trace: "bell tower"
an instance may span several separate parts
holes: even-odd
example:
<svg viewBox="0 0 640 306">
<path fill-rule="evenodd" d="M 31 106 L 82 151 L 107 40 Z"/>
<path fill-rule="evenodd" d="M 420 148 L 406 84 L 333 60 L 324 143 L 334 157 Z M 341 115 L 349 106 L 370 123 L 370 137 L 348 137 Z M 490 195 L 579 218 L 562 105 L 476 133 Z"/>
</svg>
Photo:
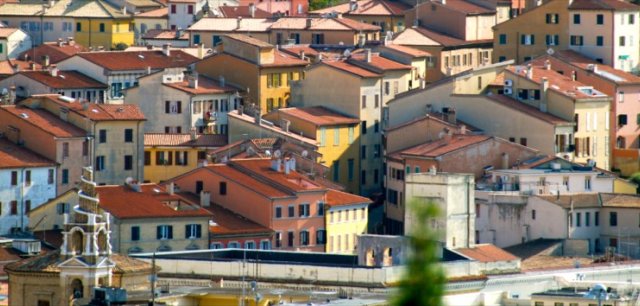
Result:
<svg viewBox="0 0 640 306">
<path fill-rule="evenodd" d="M 83 168 L 78 196 L 78 205 L 73 206 L 70 214 L 64 214 L 63 244 L 61 248 L 61 256 L 65 259 L 59 264 L 61 285 L 65 295 L 71 299 L 90 299 L 92 288 L 100 286 L 111 286 L 114 263 L 109 258 L 112 252 L 110 241 L 110 214 L 99 210 L 99 199 L 96 189 L 96 184 L 93 180 L 93 171 L 91 167 Z"/>
</svg>

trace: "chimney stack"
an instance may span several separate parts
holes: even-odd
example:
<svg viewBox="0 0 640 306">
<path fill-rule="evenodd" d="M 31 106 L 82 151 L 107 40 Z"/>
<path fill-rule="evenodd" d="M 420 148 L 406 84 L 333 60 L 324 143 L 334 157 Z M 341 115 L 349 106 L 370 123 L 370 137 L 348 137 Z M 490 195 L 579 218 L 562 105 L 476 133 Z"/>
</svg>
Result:
<svg viewBox="0 0 640 306">
<path fill-rule="evenodd" d="M 165 44 L 163 44 L 162 51 L 164 55 L 168 57 L 169 55 L 170 57 L 170 50 L 171 44 L 167 43 Z"/>
<path fill-rule="evenodd" d="M 198 50 L 197 55 L 198 58 L 203 59 L 205 55 L 205 48 L 204 43 L 200 43 L 198 46 Z"/>
<path fill-rule="evenodd" d="M 449 109 L 446 115 L 447 115 L 447 122 L 448 122 L 455 125 L 457 121 L 456 118 L 456 110 L 453 108 L 449 108 Z"/>
<path fill-rule="evenodd" d="M 200 206 L 203 207 L 209 207 L 210 205 L 211 197 L 209 192 L 205 191 L 201 191 L 200 196 Z"/>
<path fill-rule="evenodd" d="M 57 41 L 57 45 L 60 47 L 62 47 L 64 43 L 62 38 L 58 38 Z"/>
<path fill-rule="evenodd" d="M 527 66 L 526 75 L 528 79 L 533 79 L 533 68 L 531 64 L 528 64 Z"/>
<path fill-rule="evenodd" d="M 197 138 L 197 129 L 195 127 L 191 127 L 190 130 L 190 137 L 191 141 L 195 141 Z"/>
<path fill-rule="evenodd" d="M 42 58 L 43 62 L 43 66 L 45 67 L 49 67 L 50 63 L 50 59 L 48 55 L 44 55 Z"/>
<path fill-rule="evenodd" d="M 301 50 L 300 53 L 300 58 L 301 60 L 305 60 L 305 54 L 304 50 Z"/>
<path fill-rule="evenodd" d="M 306 27 L 307 29 L 311 28 L 312 24 L 312 20 L 311 18 L 307 18 L 306 21 Z"/>
<path fill-rule="evenodd" d="M 149 44 L 147 44 L 146 47 L 147 50 L 153 50 L 153 45 Z"/>
<path fill-rule="evenodd" d="M 175 184 L 176 183 L 172 182 L 167 186 L 167 192 L 169 195 L 173 195 L 175 191 Z"/>
<path fill-rule="evenodd" d="M 30 64 L 30 68 L 32 71 L 36 71 L 36 63 L 32 62 Z"/>
<path fill-rule="evenodd" d="M 198 72 L 194 71 L 188 78 L 189 87 L 192 88 L 197 89 L 198 87 L 199 76 Z"/>
<path fill-rule="evenodd" d="M 365 58 L 367 63 L 371 63 L 372 56 L 371 51 L 372 50 L 368 48 L 366 49 L 365 50 Z"/>
<path fill-rule="evenodd" d="M 547 70 L 551 70 L 551 64 L 549 60 L 546 60 L 544 64 L 545 69 Z"/>
<path fill-rule="evenodd" d="M 572 71 L 571 73 L 571 77 L 572 81 L 576 81 L 577 79 L 577 75 L 576 71 Z"/>
<path fill-rule="evenodd" d="M 255 14 L 256 8 L 254 3 L 250 3 L 249 6 L 249 11 L 251 18 L 255 18 Z"/>
<path fill-rule="evenodd" d="M 50 73 L 52 77 L 57 77 L 58 75 L 59 69 L 57 67 L 53 67 L 52 69 L 51 67 Z"/>
<path fill-rule="evenodd" d="M 539 110 L 543 112 L 547 112 L 547 92 L 549 87 L 549 83 L 548 78 L 544 77 L 541 79 L 540 92 L 540 99 Z"/>
<path fill-rule="evenodd" d="M 73 37 L 67 37 L 67 41 L 68 45 L 73 46 L 75 45 L 75 42 Z"/>
<path fill-rule="evenodd" d="M 237 18 L 237 29 L 240 29 L 241 28 L 242 18 L 243 17 L 239 16 Z"/>
</svg>

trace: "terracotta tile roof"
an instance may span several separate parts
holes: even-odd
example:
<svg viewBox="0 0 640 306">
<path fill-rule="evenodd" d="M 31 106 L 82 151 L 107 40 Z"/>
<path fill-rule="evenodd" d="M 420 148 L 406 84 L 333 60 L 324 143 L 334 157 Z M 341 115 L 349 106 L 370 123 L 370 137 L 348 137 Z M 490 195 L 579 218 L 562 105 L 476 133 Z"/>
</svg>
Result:
<svg viewBox="0 0 640 306">
<path fill-rule="evenodd" d="M 19 30 L 18 28 L 12 28 L 2 27 L 4 28 L 0 28 L 0 38 L 7 38 L 12 34 Z"/>
<path fill-rule="evenodd" d="M 33 234 L 35 238 L 52 247 L 58 250 L 62 246 L 64 241 L 62 232 L 61 228 L 56 230 L 44 230 L 34 231 Z"/>
<path fill-rule="evenodd" d="M 271 18 L 272 14 L 256 7 L 255 9 L 254 16 L 252 17 L 248 5 L 242 6 L 221 6 L 217 8 L 221 15 L 221 17 L 228 18 L 239 18 L 237 17 L 248 18 Z"/>
<path fill-rule="evenodd" d="M 442 4 L 442 2 L 438 0 L 431 0 L 420 5 L 435 5 L 444 6 L 451 9 L 470 15 L 496 14 L 495 10 L 491 10 L 481 6 L 477 5 L 465 0 L 447 0 L 446 4 Z"/>
<path fill-rule="evenodd" d="M 52 161 L 47 159 L 23 147 L 17 145 L 3 138 L 0 138 L 0 169 L 5 168 L 35 167 L 51 167 L 57 165 Z"/>
<path fill-rule="evenodd" d="M 249 141 L 257 147 L 261 149 L 271 149 L 278 142 L 278 138 L 253 138 L 249 140 Z"/>
<path fill-rule="evenodd" d="M 440 156 L 463 149 L 466 147 L 483 142 L 491 138 L 491 136 L 481 135 L 461 135 L 453 134 L 450 140 L 442 139 L 428 142 L 406 149 L 391 155 L 411 156 L 428 157 L 434 158 Z"/>
<path fill-rule="evenodd" d="M 190 134 L 176 134 L 154 133 L 144 133 L 144 146 L 150 147 L 151 146 L 155 146 L 162 147 L 167 146 L 190 147 L 221 147 L 227 145 L 226 135 L 218 134 L 197 134 L 195 140 L 192 140 Z"/>
<path fill-rule="evenodd" d="M 85 111 L 83 104 L 77 101 L 70 102 L 65 100 L 59 95 L 33 95 L 32 97 L 37 98 L 41 97 L 65 107 L 74 112 L 93 121 L 141 121 L 146 120 L 142 111 L 137 105 L 131 104 L 103 104 L 87 103 L 87 108 Z"/>
<path fill-rule="evenodd" d="M 189 32 L 182 32 L 180 37 L 177 37 L 178 32 L 175 30 L 152 29 L 151 29 L 146 32 L 142 37 L 142 39 L 149 40 L 189 40 Z"/>
<path fill-rule="evenodd" d="M 640 11 L 640 7 L 636 5 L 626 1 L 618 0 L 574 0 L 569 6 L 569 10 L 603 10 L 626 11 Z"/>
<path fill-rule="evenodd" d="M 60 45 L 56 42 L 47 42 L 38 46 L 23 52 L 19 56 L 20 59 L 24 59 L 26 54 L 30 60 L 34 61 L 39 64 L 43 65 L 43 59 L 42 57 L 46 55 L 49 56 L 49 64 L 55 64 L 76 54 L 82 52 L 88 51 L 88 49 L 83 46 L 76 43 L 70 44 L 67 42 L 61 42 Z"/>
<path fill-rule="evenodd" d="M 538 197 L 544 200 L 557 205 L 565 209 L 571 209 L 573 202 L 573 208 L 597 208 L 601 206 L 599 196 L 597 193 L 581 193 L 583 194 L 563 195 L 558 196 L 556 195 L 538 195 Z"/>
<path fill-rule="evenodd" d="M 279 50 L 274 50 L 275 54 L 274 55 L 274 63 L 263 63 L 259 66 L 267 68 L 271 67 L 275 67 L 296 66 L 306 66 L 310 63 L 305 60 L 300 59 L 299 56 L 294 56 Z"/>
<path fill-rule="evenodd" d="M 428 57 L 431 56 L 431 53 L 417 49 L 405 46 L 393 44 L 388 44 L 384 46 L 379 47 L 382 49 L 390 49 L 410 56 L 416 58 L 424 57 Z"/>
<path fill-rule="evenodd" d="M 280 51 L 288 53 L 293 56 L 300 56 L 301 52 L 304 52 L 305 56 L 305 57 L 310 56 L 316 58 L 320 52 L 309 45 L 307 44 L 300 44 L 296 45 L 286 45 L 280 46 Z"/>
<path fill-rule="evenodd" d="M 96 189 L 100 203 L 100 207 L 114 216 L 119 219 L 158 218 L 172 218 L 189 217 L 193 218 L 198 217 L 209 218 L 211 213 L 176 194 L 171 195 L 166 192 L 164 187 L 154 184 L 140 184 L 141 192 L 134 191 L 130 186 L 97 186 Z M 179 210 L 165 203 L 169 201 L 174 202 L 179 200 Z"/>
<path fill-rule="evenodd" d="M 216 164 L 205 167 L 205 169 L 231 180 L 240 185 L 250 189 L 255 192 L 267 197 L 274 198 L 290 197 L 291 195 L 271 185 L 257 179 L 257 178 L 247 174 L 225 164 Z M 204 172 L 197 175 L 206 175 Z"/>
<path fill-rule="evenodd" d="M 453 128 L 459 128 L 462 126 L 464 126 L 466 130 L 477 133 L 481 133 L 482 130 L 474 126 L 464 122 L 456 118 L 455 125 L 447 121 L 444 114 L 439 112 L 430 112 L 424 116 L 421 116 L 406 122 L 384 129 L 389 132 L 406 127 L 413 125 L 422 121 L 431 120 L 435 120 L 441 123 L 449 126 Z"/>
<path fill-rule="evenodd" d="M 8 115 L 10 114 L 22 120 L 24 123 L 29 124 L 46 132 L 58 138 L 86 137 L 87 133 L 83 130 L 69 123 L 64 121 L 57 116 L 43 109 L 32 109 L 27 107 L 10 105 L 0 107 L 0 116 Z"/>
<path fill-rule="evenodd" d="M 323 61 L 320 63 L 339 70 L 350 73 L 363 78 L 377 78 L 382 77 L 382 75 L 363 68 L 343 60 L 330 60 L 326 61 Z"/>
<path fill-rule="evenodd" d="M 52 76 L 49 71 L 23 71 L 18 73 L 38 82 L 52 89 L 69 89 L 92 88 L 107 88 L 107 85 L 85 75 L 77 71 L 59 71 L 56 77 Z"/>
<path fill-rule="evenodd" d="M 240 22 L 240 26 L 238 27 L 238 18 L 203 18 L 198 21 L 189 27 L 188 31 L 201 31 L 222 32 L 229 33 L 234 32 L 241 33 L 245 33 L 269 32 L 270 28 L 274 21 L 270 19 L 262 18 L 243 18 Z"/>
<path fill-rule="evenodd" d="M 277 112 L 281 112 L 288 115 L 316 125 L 317 126 L 326 126 L 358 124 L 360 121 L 359 119 L 346 116 L 322 106 L 316 106 L 312 107 L 303 107 L 299 108 L 295 107 L 278 109 Z"/>
<path fill-rule="evenodd" d="M 284 17 L 279 19 L 271 25 L 271 30 L 297 30 L 320 31 L 379 31 L 381 27 L 345 18 L 312 18 L 290 17 Z M 307 26 L 309 18 L 311 22 L 311 27 Z"/>
<path fill-rule="evenodd" d="M 355 10 L 350 10 L 350 4 L 349 2 L 313 11 L 309 12 L 311 14 L 325 14 L 335 12 L 341 13 L 345 16 L 403 16 L 405 11 L 411 8 L 403 3 L 395 1 L 381 0 L 361 0 L 356 2 L 357 6 Z"/>
<path fill-rule="evenodd" d="M 44 11 L 42 9 L 42 3 L 31 1 L 22 1 L 19 3 L 8 3 L 0 6 L 0 15 L 9 16 L 32 16 L 59 17 L 98 18 L 121 19 L 131 18 L 131 14 L 123 14 L 122 10 L 112 5 L 105 1 L 99 0 L 60 0 L 54 2 L 53 6 Z"/>
<path fill-rule="evenodd" d="M 238 41 L 258 47 L 268 49 L 273 49 L 274 45 L 268 43 L 256 38 L 243 34 L 227 34 L 226 37 L 234 40 Z"/>
<path fill-rule="evenodd" d="M 295 171 L 292 171 L 288 174 L 271 169 L 271 159 L 237 159 L 227 163 L 233 167 L 245 170 L 253 176 L 258 176 L 270 182 L 295 192 L 318 191 L 326 190 L 326 188 L 312 181 Z M 284 170 L 284 165 L 282 167 Z"/>
<path fill-rule="evenodd" d="M 136 18 L 140 17 L 145 18 L 164 18 L 168 17 L 168 7 L 165 7 L 157 9 L 139 13 L 135 15 Z"/>
<path fill-rule="evenodd" d="M 32 62 L 13 59 L 9 59 L 4 61 L 0 61 L 0 75 L 11 75 L 18 71 L 31 70 L 31 64 Z M 36 63 L 35 70 L 41 70 L 42 66 Z"/>
<path fill-rule="evenodd" d="M 347 60 L 349 63 L 357 65 L 366 69 L 370 69 L 378 73 L 382 73 L 386 71 L 403 70 L 411 70 L 413 66 L 403 64 L 381 56 L 378 54 L 371 54 L 371 62 L 366 62 L 366 55 L 363 53 L 356 53 L 351 55 L 349 59 Z"/>
<path fill-rule="evenodd" d="M 609 193 L 600 193 L 600 197 L 603 207 L 608 207 L 629 208 L 640 208 L 640 195 L 619 194 Z"/>
<path fill-rule="evenodd" d="M 33 272 L 56 273 L 60 272 L 58 265 L 66 260 L 66 256 L 61 256 L 59 250 L 33 257 L 27 258 L 17 262 L 11 263 L 5 266 L 5 271 L 10 272 Z M 110 260 L 115 263 L 114 273 L 129 273 L 136 272 L 151 271 L 151 266 L 149 263 L 126 256 L 114 253 L 110 256 Z"/>
<path fill-rule="evenodd" d="M 569 125 L 572 123 L 548 113 L 540 111 L 538 108 L 534 107 L 518 101 L 510 97 L 503 95 L 498 95 L 497 94 L 484 96 L 488 99 L 498 103 L 504 106 L 512 109 L 529 115 L 540 120 L 556 125 Z"/>
<path fill-rule="evenodd" d="M 271 132 L 279 134 L 279 136 L 292 140 L 298 141 L 305 144 L 313 146 L 317 146 L 317 140 L 297 134 L 293 133 L 287 133 L 283 130 L 277 125 L 269 126 L 271 125 L 261 125 L 261 129 L 262 128 Z M 245 122 L 253 123 L 255 122 L 255 118 L 244 113 L 241 116 L 236 109 L 227 114 L 229 119 L 241 120 Z"/>
<path fill-rule="evenodd" d="M 330 206 L 342 206 L 362 204 L 369 204 L 373 202 L 368 198 L 353 194 L 345 192 L 329 189 L 326 194 L 326 203 Z"/>
<path fill-rule="evenodd" d="M 1 247 L 0 248 L 0 262 L 15 262 L 21 260 L 20 253 L 16 250 L 11 247 L 5 246 Z M 0 272 L 5 272 L 1 270 L 0 270 Z"/>
<path fill-rule="evenodd" d="M 76 55 L 84 59 L 108 70 L 114 71 L 139 70 L 145 70 L 148 66 L 152 69 L 173 68 L 177 68 L 186 67 L 200 59 L 180 50 L 172 50 L 170 56 L 165 56 L 162 51 L 154 51 L 136 51 L 132 52 L 122 51 L 115 51 L 95 52 L 79 53 Z"/>
<path fill-rule="evenodd" d="M 590 67 L 594 64 L 597 68 L 597 72 L 593 73 L 595 75 L 605 80 L 619 84 L 635 84 L 640 83 L 640 77 L 631 73 L 616 69 L 610 66 L 601 64 L 572 50 L 560 50 L 555 52 L 552 56 L 546 55 L 536 58 L 530 62 L 539 66 L 543 66 L 546 60 L 551 60 L 551 69 L 554 69 L 553 60 L 558 60 L 584 70 L 590 71 Z"/>
<path fill-rule="evenodd" d="M 189 86 L 189 82 L 185 79 L 185 80 L 181 82 L 169 83 L 163 83 L 163 85 L 169 87 L 177 89 L 188 93 L 193 95 L 206 94 L 215 94 L 234 93 L 238 91 L 239 89 L 229 85 L 224 86 L 220 86 L 220 83 L 216 80 L 207 77 L 199 74 L 198 79 L 198 88 L 193 88 Z"/>
<path fill-rule="evenodd" d="M 487 262 L 510 261 L 519 260 L 519 258 L 508 252 L 494 245 L 490 244 L 479 244 L 474 247 L 470 248 L 466 248 L 454 249 L 454 251 L 463 254 L 463 255 L 480 262 Z"/>
<path fill-rule="evenodd" d="M 570 75 L 564 75 L 552 70 L 548 70 L 541 66 L 536 64 L 532 64 L 531 68 L 533 69 L 533 74 L 531 79 L 527 78 L 527 66 L 507 66 L 506 71 L 505 78 L 513 78 L 516 74 L 519 78 L 523 78 L 531 81 L 539 85 L 542 83 L 542 78 L 546 78 L 549 83 L 549 90 L 554 91 L 559 94 L 563 95 L 572 99 L 583 99 L 596 98 L 603 99 L 610 98 L 605 94 L 596 90 L 592 87 L 578 81 L 573 81 Z M 587 92 L 579 90 L 581 87 L 586 88 L 592 88 Z"/>
<path fill-rule="evenodd" d="M 476 44 L 481 44 L 492 43 L 492 39 L 484 40 L 479 40 L 467 41 L 433 30 L 423 27 L 407 28 L 402 32 L 393 40 L 393 43 L 397 45 L 414 46 L 423 46 L 434 45 L 433 42 L 446 47 L 452 47 Z"/>
</svg>

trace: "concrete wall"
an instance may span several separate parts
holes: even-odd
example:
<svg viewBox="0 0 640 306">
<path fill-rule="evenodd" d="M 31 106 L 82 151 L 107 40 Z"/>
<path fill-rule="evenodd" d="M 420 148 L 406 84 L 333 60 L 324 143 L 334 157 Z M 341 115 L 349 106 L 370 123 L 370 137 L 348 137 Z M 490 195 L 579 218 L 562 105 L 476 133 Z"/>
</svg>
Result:
<svg viewBox="0 0 640 306">
<path fill-rule="evenodd" d="M 563 244 L 563 256 L 585 256 L 590 253 L 588 240 L 576 239 L 566 239 Z"/>
</svg>

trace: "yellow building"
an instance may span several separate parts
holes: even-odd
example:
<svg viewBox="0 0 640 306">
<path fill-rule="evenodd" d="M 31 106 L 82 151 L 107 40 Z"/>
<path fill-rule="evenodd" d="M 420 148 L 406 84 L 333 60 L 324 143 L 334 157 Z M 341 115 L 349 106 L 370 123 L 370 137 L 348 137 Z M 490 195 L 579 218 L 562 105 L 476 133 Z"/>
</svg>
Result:
<svg viewBox="0 0 640 306">
<path fill-rule="evenodd" d="M 56 41 L 60 38 L 73 37 L 81 45 L 94 48 L 103 47 L 108 50 L 114 48 L 121 43 L 131 46 L 134 42 L 133 15 L 125 9 L 120 9 L 105 1 L 99 0 L 61 0 L 51 2 L 45 5 L 43 3 L 27 2 L 12 3 L 0 6 L 0 15 L 7 26 L 21 28 L 31 36 L 34 44 L 38 45 L 48 41 Z"/>
<path fill-rule="evenodd" d="M 223 51 L 196 63 L 196 70 L 200 73 L 213 78 L 223 77 L 228 83 L 241 88 L 247 92 L 244 102 L 245 107 L 254 104 L 259 107 L 263 114 L 277 108 L 287 107 L 290 99 L 290 85 L 292 81 L 300 80 L 303 75 L 303 69 L 308 65 L 307 61 L 279 51 L 272 45 L 245 35 L 231 34 L 222 37 Z"/>
<path fill-rule="evenodd" d="M 219 134 L 175 134 L 153 133 L 146 133 L 144 136 L 144 180 L 147 182 L 161 182 L 193 170 L 206 159 L 207 152 L 226 145 L 226 136 Z"/>
<path fill-rule="evenodd" d="M 328 207 L 326 214 L 326 234 L 327 236 L 326 253 L 356 254 L 357 246 L 357 235 L 367 234 L 368 222 L 368 206 L 372 201 L 367 198 L 334 190 L 328 190 L 326 197 L 326 204 Z"/>
<path fill-rule="evenodd" d="M 360 135 L 359 120 L 355 118 L 349 117 L 321 106 L 301 108 L 283 108 L 265 115 L 264 119 L 284 127 L 285 131 L 315 139 L 318 146 L 318 152 L 323 156 L 319 162 L 330 168 L 330 173 L 327 178 L 343 185 L 348 192 L 359 193 L 359 174 L 360 164 L 358 139 Z"/>
</svg>

